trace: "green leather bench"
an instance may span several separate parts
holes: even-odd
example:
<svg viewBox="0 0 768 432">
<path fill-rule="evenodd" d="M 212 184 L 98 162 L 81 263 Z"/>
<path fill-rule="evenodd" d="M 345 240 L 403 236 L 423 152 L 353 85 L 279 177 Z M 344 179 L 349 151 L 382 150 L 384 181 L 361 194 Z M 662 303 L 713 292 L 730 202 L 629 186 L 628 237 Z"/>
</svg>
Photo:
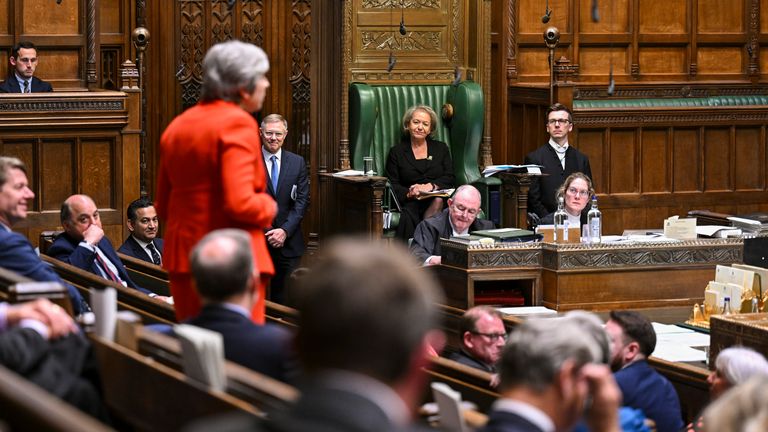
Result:
<svg viewBox="0 0 768 432">
<path fill-rule="evenodd" d="M 628 99 L 606 99 L 584 100 L 574 100 L 574 109 L 591 109 L 624 108 L 628 109 L 637 108 L 666 108 L 699 107 L 738 106 L 757 106 L 768 105 L 768 96 L 758 95 L 750 95 L 748 96 L 718 96 L 702 97 L 680 98 L 650 98 Z"/>
<path fill-rule="evenodd" d="M 451 153 L 457 185 L 471 184 L 478 188 L 483 196 L 483 212 L 497 223 L 501 220 L 499 193 L 501 181 L 495 177 L 483 178 L 479 172 L 478 155 L 483 132 L 484 112 L 482 87 L 468 80 L 455 85 L 370 85 L 363 83 L 351 83 L 349 91 L 349 133 L 350 161 L 352 169 L 363 170 L 363 157 L 373 156 L 375 170 L 378 175 L 385 175 L 385 165 L 390 148 L 400 141 L 402 116 L 409 107 L 418 104 L 429 105 L 441 117 L 440 124 L 432 134 L 435 138 L 446 143 Z M 393 204 L 387 201 L 390 195 L 386 193 L 384 205 L 393 208 Z"/>
</svg>

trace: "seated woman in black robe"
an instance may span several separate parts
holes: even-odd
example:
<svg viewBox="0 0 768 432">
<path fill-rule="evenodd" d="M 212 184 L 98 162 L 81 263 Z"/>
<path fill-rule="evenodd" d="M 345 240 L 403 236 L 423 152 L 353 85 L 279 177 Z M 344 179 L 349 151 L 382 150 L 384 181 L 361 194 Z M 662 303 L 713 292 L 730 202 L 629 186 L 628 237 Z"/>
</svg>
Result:
<svg viewBox="0 0 768 432">
<path fill-rule="evenodd" d="M 406 240 L 412 237 L 416 226 L 419 222 L 440 212 L 443 207 L 443 198 L 419 199 L 423 193 L 441 189 L 454 187 L 453 165 L 448 146 L 443 142 L 432 139 L 431 134 L 437 126 L 438 118 L 433 109 L 424 105 L 418 105 L 408 109 L 403 118 L 403 136 L 400 142 L 390 150 L 386 166 L 386 174 L 389 179 L 402 211 L 396 237 Z"/>
</svg>

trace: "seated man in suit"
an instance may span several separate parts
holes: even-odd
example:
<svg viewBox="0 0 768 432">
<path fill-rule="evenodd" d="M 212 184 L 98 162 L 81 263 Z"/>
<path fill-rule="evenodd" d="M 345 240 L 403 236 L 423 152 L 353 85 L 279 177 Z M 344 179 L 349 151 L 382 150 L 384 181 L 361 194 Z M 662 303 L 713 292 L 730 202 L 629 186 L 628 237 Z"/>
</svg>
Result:
<svg viewBox="0 0 768 432">
<path fill-rule="evenodd" d="M 112 281 L 140 291 L 152 297 L 167 301 L 171 299 L 156 294 L 135 284 L 131 279 L 109 240 L 104 234 L 98 209 L 92 199 L 86 195 L 72 195 L 65 200 L 61 208 L 60 219 L 65 231 L 56 238 L 47 253 L 52 257 Z"/>
<path fill-rule="evenodd" d="M 250 313 L 257 294 L 254 284 L 254 276 L 259 274 L 254 262 L 250 236 L 246 232 L 236 229 L 220 229 L 212 232 L 203 237 L 193 250 L 190 257 L 191 270 L 197 291 L 204 305 L 199 315 L 186 323 L 221 333 L 223 337 L 225 357 L 229 360 L 282 381 L 288 381 L 294 365 L 292 350 L 292 335 L 284 328 L 271 324 L 259 325 L 250 320 Z"/>
<path fill-rule="evenodd" d="M 437 329 L 438 319 L 435 305 L 442 302 L 439 286 L 430 274 L 421 269 L 413 269 L 415 262 L 402 246 L 344 239 L 335 241 L 325 247 L 312 269 L 299 282 L 296 298 L 300 319 L 296 345 L 307 376 L 298 401 L 284 412 L 273 414 L 263 431 L 399 431 L 408 429 L 413 409 L 421 403 L 426 379 L 422 368 L 428 364 L 429 345 L 441 350 L 445 336 Z"/>
<path fill-rule="evenodd" d="M 554 103 L 547 111 L 547 122 L 545 126 L 550 138 L 547 143 L 525 156 L 525 164 L 535 164 L 543 166 L 542 173 L 549 175 L 532 177 L 528 195 L 528 206 L 529 212 L 536 214 L 540 219 L 557 210 L 556 193 L 567 177 L 576 172 L 581 172 L 592 180 L 592 173 L 588 157 L 575 148 L 569 143 L 568 136 L 573 128 L 573 120 L 571 111 L 565 106 L 559 103 Z"/>
<path fill-rule="evenodd" d="M 491 373 L 496 373 L 496 364 L 499 358 L 507 336 L 500 311 L 488 306 L 476 306 L 466 311 L 461 318 L 459 332 L 461 340 L 461 351 L 453 354 L 449 358 L 462 364 Z"/>
<path fill-rule="evenodd" d="M 681 430 L 684 425 L 678 396 L 672 384 L 654 369 L 648 365 L 647 360 L 656 347 L 656 334 L 650 321 L 637 311 L 610 311 L 610 317 L 604 328 L 612 341 L 611 364 L 615 378 L 623 394 L 623 405 L 642 410 L 647 417 L 655 421 L 658 432 L 672 432 Z"/>
<path fill-rule="evenodd" d="M 157 237 L 159 227 L 159 223 L 156 211 L 151 200 L 145 196 L 130 203 L 127 209 L 127 227 L 131 233 L 117 251 L 121 253 L 160 266 L 162 262 L 163 240 Z"/>
<path fill-rule="evenodd" d="M 285 304 L 285 280 L 299 265 L 304 249 L 304 240 L 301 228 L 301 223 L 309 203 L 309 186 L 305 161 L 301 156 L 282 149 L 288 130 L 287 121 L 278 114 L 271 114 L 263 118 L 261 125 L 262 151 L 269 181 L 267 191 L 277 201 L 278 211 L 271 227 L 265 234 L 270 254 L 276 271 L 270 283 L 270 300 Z"/>
<path fill-rule="evenodd" d="M 78 315 L 90 309 L 76 288 L 63 282 L 53 269 L 41 260 L 29 242 L 24 236 L 11 231 L 12 226 L 16 223 L 26 219 L 29 206 L 35 195 L 29 187 L 25 166 L 20 159 L 9 157 L 0 157 L 0 266 L 36 281 L 44 281 L 57 282 L 67 287 L 72 304 L 74 313 Z"/>
<path fill-rule="evenodd" d="M 44 298 L 33 301 L 12 305 L 0 302 L 0 364 L 77 408 L 103 421 L 107 420 L 106 411 L 102 404 L 95 378 L 95 364 L 89 344 L 72 319 L 64 309 Z"/>
<path fill-rule="evenodd" d="M 452 198 L 448 199 L 448 207 L 439 214 L 421 222 L 416 228 L 410 250 L 424 265 L 436 265 L 441 263 L 441 251 L 439 239 L 459 235 L 463 235 L 474 231 L 494 228 L 493 222 L 476 218 L 481 206 L 481 195 L 477 189 L 469 185 L 462 185 L 455 192 Z"/>
<path fill-rule="evenodd" d="M 34 76 L 35 71 L 38 63 L 37 50 L 34 44 L 28 41 L 21 41 L 12 48 L 12 52 L 9 60 L 14 74 L 0 84 L 0 93 L 20 93 L 43 92 L 52 92 L 53 88 L 50 84 Z"/>
<path fill-rule="evenodd" d="M 620 392 L 606 363 L 609 355 L 608 339 L 598 317 L 582 312 L 577 314 L 571 313 L 561 318 L 529 319 L 512 332 L 499 360 L 501 398 L 495 402 L 486 425 L 480 432 L 538 432 L 571 430 L 583 417 L 592 432 L 620 432 L 619 414 Z"/>
</svg>

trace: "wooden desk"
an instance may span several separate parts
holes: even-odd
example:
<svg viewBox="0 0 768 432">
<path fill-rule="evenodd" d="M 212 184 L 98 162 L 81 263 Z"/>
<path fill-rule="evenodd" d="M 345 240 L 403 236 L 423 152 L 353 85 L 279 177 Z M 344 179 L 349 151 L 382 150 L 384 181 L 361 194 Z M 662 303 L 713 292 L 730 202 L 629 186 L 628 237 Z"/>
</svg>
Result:
<svg viewBox="0 0 768 432">
<path fill-rule="evenodd" d="M 716 264 L 728 265 L 742 262 L 743 244 L 742 239 L 701 239 L 674 243 L 633 244 L 625 245 L 542 244 L 542 267 L 543 305 L 559 311 L 582 309 L 596 311 L 605 311 L 615 309 L 637 309 L 682 306 L 690 306 L 703 301 L 703 292 L 708 282 L 714 279 Z"/>
<path fill-rule="evenodd" d="M 330 184 L 330 193 L 329 206 L 324 212 L 329 221 L 322 224 L 327 232 L 322 232 L 323 238 L 329 235 L 365 233 L 374 238 L 381 238 L 383 231 L 383 211 L 382 206 L 387 178 L 378 176 L 363 176 L 337 177 L 330 174 L 321 174 Z"/>
<path fill-rule="evenodd" d="M 716 264 L 726 265 L 742 262 L 744 242 L 740 239 L 701 239 L 687 242 L 619 245 L 587 245 L 577 244 L 561 245 L 545 243 L 523 244 L 503 244 L 470 246 L 454 240 L 441 240 L 443 265 L 436 267 L 435 272 L 445 290 L 448 305 L 464 309 L 475 306 L 475 290 L 486 288 L 503 289 L 522 289 L 527 305 L 542 305 L 560 311 L 579 309 L 595 311 L 673 307 L 691 307 L 694 303 L 703 301 L 704 287 L 713 277 Z"/>
</svg>

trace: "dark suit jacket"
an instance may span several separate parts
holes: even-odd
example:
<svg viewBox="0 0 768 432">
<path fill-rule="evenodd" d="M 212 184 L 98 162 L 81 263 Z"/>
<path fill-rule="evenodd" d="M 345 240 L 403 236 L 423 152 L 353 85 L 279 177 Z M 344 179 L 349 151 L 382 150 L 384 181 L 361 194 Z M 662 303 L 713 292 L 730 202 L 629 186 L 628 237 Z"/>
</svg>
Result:
<svg viewBox="0 0 768 432">
<path fill-rule="evenodd" d="M 452 229 L 448 220 L 448 216 L 449 209 L 445 209 L 440 213 L 423 221 L 417 226 L 414 235 L 413 241 L 410 247 L 411 252 L 422 262 L 431 256 L 438 256 L 442 253 L 439 241 L 440 238 L 450 238 L 452 235 Z M 470 227 L 469 232 L 494 228 L 493 222 L 481 219 L 476 219 Z"/>
<path fill-rule="evenodd" d="M 129 235 L 129 236 L 120 247 L 117 252 L 119 252 L 132 257 L 143 260 L 147 262 L 152 263 L 147 250 L 140 245 L 134 238 L 133 236 Z M 152 242 L 162 257 L 163 249 L 163 240 L 159 238 L 155 238 Z"/>
<path fill-rule="evenodd" d="M 19 85 L 18 81 L 15 76 L 11 76 L 1 83 L 0 84 L 0 93 L 21 93 L 21 89 Z M 33 76 L 31 82 L 31 92 L 52 92 L 53 89 L 50 83 L 41 80 Z"/>
<path fill-rule="evenodd" d="M 290 348 L 292 336 L 286 329 L 271 324 L 259 325 L 255 324 L 247 317 L 219 305 L 210 304 L 203 307 L 199 315 L 187 321 L 187 323 L 222 334 L 226 359 L 234 362 L 284 382 L 288 380 L 293 364 L 293 359 Z"/>
<path fill-rule="evenodd" d="M 588 157 L 570 145 L 566 151 L 565 160 L 565 170 L 562 166 L 555 150 L 548 143 L 525 156 L 525 164 L 537 164 L 543 166 L 542 172 L 548 176 L 533 176 L 528 195 L 528 212 L 534 212 L 542 217 L 557 210 L 556 192 L 570 174 L 581 172 L 594 181 L 592 175 Z"/>
<path fill-rule="evenodd" d="M 441 189 L 454 187 L 455 183 L 452 161 L 448 147 L 444 142 L 427 139 L 428 159 L 425 164 L 425 169 L 420 169 L 411 149 L 410 138 L 404 138 L 399 144 L 392 147 L 389 153 L 386 166 L 386 174 L 391 184 L 397 198 L 401 204 L 405 203 L 408 190 L 411 185 L 423 183 L 434 183 Z"/>
<path fill-rule="evenodd" d="M 284 257 L 300 257 L 304 251 L 304 244 L 301 223 L 309 203 L 309 186 L 305 161 L 301 156 L 282 149 L 282 158 L 279 171 L 278 190 L 274 192 L 271 181 L 267 181 L 267 192 L 276 200 L 278 207 L 278 212 L 272 224 L 272 228 L 281 228 L 285 230 L 287 235 L 283 248 L 276 249 L 269 247 L 271 253 L 279 253 Z M 295 186 L 295 193 L 291 194 Z"/>
<path fill-rule="evenodd" d="M 0 333 L 0 364 L 41 387 L 61 399 L 102 420 L 106 420 L 106 412 L 102 404 L 98 389 L 96 363 L 89 344 L 82 334 L 74 333 L 56 340 L 49 341 L 40 336 L 35 330 L 16 327 Z"/>
<path fill-rule="evenodd" d="M 496 373 L 496 367 L 490 367 L 487 365 L 474 358 L 463 350 L 452 353 L 448 358 L 461 364 L 490 373 Z"/>
<path fill-rule="evenodd" d="M 631 364 L 616 372 L 614 376 L 623 396 L 623 405 L 642 410 L 645 416 L 655 421 L 657 432 L 672 432 L 680 430 L 684 427 L 678 395 L 674 387 L 667 379 L 651 368 L 644 359 Z"/>
<path fill-rule="evenodd" d="M 517 414 L 505 411 L 492 411 L 489 416 L 487 424 L 477 432 L 541 432 L 541 429 L 526 419 Z"/>
<path fill-rule="evenodd" d="M 48 255 L 96 275 L 101 276 L 98 265 L 96 261 L 96 253 L 84 247 L 78 247 L 80 241 L 72 238 L 66 232 L 62 232 L 54 241 L 48 250 Z M 128 287 L 136 289 L 149 295 L 152 292 L 135 284 L 130 278 L 122 262 L 117 255 L 111 243 L 105 235 L 99 242 L 97 246 L 108 258 L 118 270 L 118 275 L 122 280 L 126 282 Z"/>
<path fill-rule="evenodd" d="M 89 309 L 76 288 L 64 282 L 52 268 L 41 260 L 25 237 L 15 232 L 9 232 L 0 226 L 0 267 L 13 271 L 21 275 L 37 281 L 46 282 L 57 282 L 62 284 L 67 287 L 72 303 L 74 313 L 79 314 Z"/>
</svg>

